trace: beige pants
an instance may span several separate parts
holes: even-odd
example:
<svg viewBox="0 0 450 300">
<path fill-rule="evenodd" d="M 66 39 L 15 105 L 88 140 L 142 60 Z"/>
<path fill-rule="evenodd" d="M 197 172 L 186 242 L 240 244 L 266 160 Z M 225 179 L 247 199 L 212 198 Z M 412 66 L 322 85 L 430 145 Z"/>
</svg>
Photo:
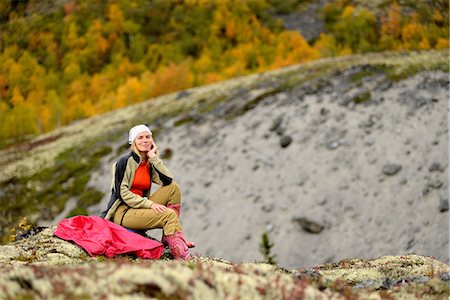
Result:
<svg viewBox="0 0 450 300">
<path fill-rule="evenodd" d="M 143 230 L 157 228 L 163 228 L 164 235 L 170 235 L 182 230 L 180 221 L 174 210 L 168 208 L 165 212 L 159 213 L 150 208 L 131 208 L 126 205 L 121 205 L 116 211 L 113 219 L 114 223 L 119 224 L 127 228 L 137 230 Z M 177 183 L 173 182 L 170 185 L 162 186 L 154 193 L 150 196 L 150 200 L 156 203 L 161 204 L 166 206 L 172 204 L 180 204 L 181 197 L 180 193 L 180 189 Z"/>
</svg>

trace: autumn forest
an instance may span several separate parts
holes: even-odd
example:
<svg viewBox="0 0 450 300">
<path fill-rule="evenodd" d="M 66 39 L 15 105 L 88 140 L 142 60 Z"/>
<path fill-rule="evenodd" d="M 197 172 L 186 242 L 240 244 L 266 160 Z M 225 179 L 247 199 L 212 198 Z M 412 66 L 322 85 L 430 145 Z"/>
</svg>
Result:
<svg viewBox="0 0 450 300">
<path fill-rule="evenodd" d="M 278 15 L 285 12 L 280 7 L 282 2 L 288 10 L 301 9 L 303 3 L 312 1 L 253 0 L 209 1 L 205 0 L 167 1 L 132 0 L 102 1 L 75 0 L 59 1 L 25 1 L 0 1 L 0 146 L 4 147 L 80 119 L 103 113 L 167 93 L 247 74 L 265 71 L 324 57 L 388 50 L 398 51 L 449 48 L 448 31 L 448 1 L 386 1 L 375 9 L 366 6 L 363 1 L 340 0 L 328 2 L 319 13 L 324 22 L 324 30 L 317 38 L 308 41 L 297 31 L 285 29 Z"/>
</svg>

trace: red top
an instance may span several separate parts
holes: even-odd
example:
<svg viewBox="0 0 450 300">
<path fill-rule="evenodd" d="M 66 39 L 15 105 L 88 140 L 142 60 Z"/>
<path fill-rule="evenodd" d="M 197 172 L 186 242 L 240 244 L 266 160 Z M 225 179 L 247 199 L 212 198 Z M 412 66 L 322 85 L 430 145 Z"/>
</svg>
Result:
<svg viewBox="0 0 450 300">
<path fill-rule="evenodd" d="M 150 190 L 151 184 L 151 180 L 149 171 L 149 167 L 147 163 L 148 162 L 142 162 L 136 170 L 133 182 L 130 191 L 142 197 L 144 196 L 144 191 L 146 191 Z"/>
</svg>

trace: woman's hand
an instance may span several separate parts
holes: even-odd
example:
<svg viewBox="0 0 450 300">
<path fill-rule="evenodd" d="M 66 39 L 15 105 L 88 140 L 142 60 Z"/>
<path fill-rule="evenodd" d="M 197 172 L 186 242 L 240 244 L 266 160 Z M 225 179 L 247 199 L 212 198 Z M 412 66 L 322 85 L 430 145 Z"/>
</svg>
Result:
<svg viewBox="0 0 450 300">
<path fill-rule="evenodd" d="M 165 206 L 160 204 L 154 203 L 151 206 L 151 210 L 152 208 L 155 212 L 160 213 L 161 213 L 167 210 L 168 208 Z"/>
<path fill-rule="evenodd" d="M 157 154 L 157 147 L 154 141 L 152 139 L 152 144 L 149 151 L 147 153 L 149 159 L 150 159 L 156 156 Z"/>
</svg>

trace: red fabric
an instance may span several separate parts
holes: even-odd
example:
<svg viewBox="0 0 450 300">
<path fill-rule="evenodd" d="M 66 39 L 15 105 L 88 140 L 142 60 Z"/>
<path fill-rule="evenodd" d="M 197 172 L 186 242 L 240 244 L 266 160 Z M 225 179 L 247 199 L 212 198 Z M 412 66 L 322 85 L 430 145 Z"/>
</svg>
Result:
<svg viewBox="0 0 450 300">
<path fill-rule="evenodd" d="M 146 191 L 150 190 L 151 183 L 149 169 L 148 165 L 145 161 L 145 163 L 139 165 L 139 166 L 136 170 L 132 185 L 130 189 L 130 191 L 142 197 L 144 196 L 144 191 Z"/>
<path fill-rule="evenodd" d="M 91 256 L 104 255 L 108 257 L 112 257 L 119 254 L 128 253 L 133 254 L 139 257 L 149 259 L 159 259 L 164 248 L 163 244 L 153 240 L 143 237 L 138 234 L 129 231 L 121 226 L 97 216 L 76 216 L 60 221 L 54 235 L 65 240 L 69 240 L 73 241 L 78 245 L 85 249 Z"/>
</svg>

